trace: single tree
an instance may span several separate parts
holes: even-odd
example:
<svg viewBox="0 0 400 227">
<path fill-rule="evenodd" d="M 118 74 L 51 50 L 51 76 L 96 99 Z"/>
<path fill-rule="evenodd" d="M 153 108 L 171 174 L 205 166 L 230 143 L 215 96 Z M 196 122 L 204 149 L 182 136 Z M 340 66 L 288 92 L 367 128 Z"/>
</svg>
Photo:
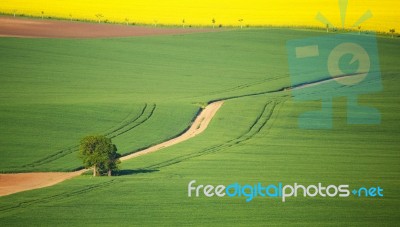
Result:
<svg viewBox="0 0 400 227">
<path fill-rule="evenodd" d="M 16 17 L 16 14 L 17 10 L 15 8 L 13 11 L 13 17 Z"/>
<path fill-rule="evenodd" d="M 129 23 L 129 18 L 125 18 L 126 25 L 130 24 Z"/>
<path fill-rule="evenodd" d="M 215 25 L 216 21 L 214 17 L 212 20 L 213 28 L 215 28 Z"/>
<path fill-rule="evenodd" d="M 182 26 L 184 29 L 185 25 L 185 19 L 183 19 L 182 22 Z"/>
<path fill-rule="evenodd" d="M 41 16 L 42 14 L 41 18 L 44 19 L 44 11 L 41 11 Z"/>
<path fill-rule="evenodd" d="M 79 155 L 82 160 L 84 165 L 86 168 L 93 167 L 93 176 L 97 176 L 99 172 L 100 173 L 107 171 L 109 175 L 110 177 L 113 170 L 116 170 L 120 162 L 119 159 L 120 155 L 117 152 L 116 145 L 112 144 L 111 139 L 101 135 L 97 135 L 95 136 L 88 136 L 83 138 L 80 143 Z"/>
<path fill-rule="evenodd" d="M 392 33 L 392 39 L 394 37 L 395 29 L 393 28 L 394 29 L 390 29 L 390 33 Z"/>
<path fill-rule="evenodd" d="M 154 26 L 157 27 L 157 25 L 158 21 L 156 20 L 154 20 Z"/>
<path fill-rule="evenodd" d="M 326 24 L 326 30 L 328 34 L 329 32 L 329 24 Z"/>
<path fill-rule="evenodd" d="M 69 14 L 70 18 L 70 21 L 72 21 L 72 14 Z"/>
<path fill-rule="evenodd" d="M 361 26 L 358 26 L 359 36 L 361 33 Z"/>
<path fill-rule="evenodd" d="M 242 24 L 243 20 L 243 19 L 241 19 L 238 20 L 240 23 L 241 30 L 243 26 Z"/>
</svg>

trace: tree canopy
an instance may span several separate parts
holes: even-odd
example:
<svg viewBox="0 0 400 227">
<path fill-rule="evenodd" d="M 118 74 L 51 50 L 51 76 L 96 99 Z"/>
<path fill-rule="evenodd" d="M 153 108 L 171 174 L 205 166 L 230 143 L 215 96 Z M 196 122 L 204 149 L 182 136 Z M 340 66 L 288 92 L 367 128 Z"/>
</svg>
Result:
<svg viewBox="0 0 400 227">
<path fill-rule="evenodd" d="M 82 160 L 84 165 L 86 168 L 93 167 L 93 176 L 97 176 L 99 174 L 107 172 L 110 177 L 113 171 L 118 169 L 118 165 L 120 162 L 119 157 L 120 159 L 121 155 L 117 153 L 117 147 L 112 143 L 111 139 L 106 137 L 102 135 L 93 135 L 84 137 L 81 141 L 80 146 L 79 155 Z"/>
</svg>

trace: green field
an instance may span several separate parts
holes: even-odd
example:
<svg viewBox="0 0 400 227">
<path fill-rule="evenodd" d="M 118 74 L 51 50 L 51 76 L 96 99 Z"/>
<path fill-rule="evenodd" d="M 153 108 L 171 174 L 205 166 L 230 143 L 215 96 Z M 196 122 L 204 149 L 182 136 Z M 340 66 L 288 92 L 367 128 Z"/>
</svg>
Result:
<svg viewBox="0 0 400 227">
<path fill-rule="evenodd" d="M 81 164 L 74 147 L 82 136 L 92 133 L 100 133 L 112 136 L 121 153 L 126 154 L 177 135 L 188 126 L 201 105 L 212 100 L 228 98 L 205 132 L 192 139 L 160 151 L 123 162 L 119 176 L 94 178 L 88 175 L 77 177 L 52 187 L 20 193 L 0 198 L 0 223 L 5 226 L 16 225 L 72 226 L 89 225 L 224 225 L 258 226 L 273 225 L 397 225 L 400 219 L 398 211 L 400 203 L 400 168 L 399 139 L 400 132 L 399 39 L 378 38 L 383 89 L 380 93 L 363 95 L 360 102 L 379 108 L 383 122 L 379 125 L 346 125 L 346 98 L 334 98 L 334 128 L 330 130 L 304 130 L 297 127 L 297 119 L 300 113 L 320 106 L 320 101 L 293 102 L 290 91 L 267 93 L 290 85 L 290 80 L 285 45 L 287 40 L 326 35 L 322 32 L 282 29 L 254 29 L 197 34 L 169 36 L 81 40 L 0 38 L 0 100 L 1 171 L 66 171 L 79 168 Z M 244 198 L 214 197 L 187 198 L 187 184 L 192 180 L 197 180 L 197 184 L 228 184 L 232 183 L 253 184 L 258 182 L 291 184 L 295 182 L 303 184 L 349 184 L 353 187 L 378 186 L 384 188 L 385 197 L 379 198 L 308 198 L 290 198 L 283 204 L 280 199 L 256 198 L 247 204 Z"/>
<path fill-rule="evenodd" d="M 265 34 L 258 32 L 201 34 L 181 36 L 87 40 L 18 39 L 4 38 L 0 40 L 1 59 L 0 64 L 1 71 L 0 84 L 2 102 L 0 104 L 1 142 L 3 148 L 0 171 L 6 172 L 21 171 L 66 171 L 76 169 L 81 165 L 73 148 L 83 136 L 92 133 L 107 133 L 119 128 L 114 140 L 123 154 L 163 141 L 178 134 L 187 127 L 202 103 L 229 95 L 245 94 L 286 83 L 288 80 L 284 65 L 278 62 L 284 58 L 284 50 L 277 49 L 272 42 L 265 46 Z M 281 58 L 270 62 L 281 67 L 269 70 L 264 59 L 272 59 L 271 51 L 281 51 Z M 134 121 L 142 112 L 147 103 L 147 109 L 141 118 Z M 246 42 L 242 41 L 248 37 L 252 38 Z M 134 130 L 127 130 L 139 124 Z M 231 42 L 226 42 L 227 37 L 231 38 Z"/>
</svg>

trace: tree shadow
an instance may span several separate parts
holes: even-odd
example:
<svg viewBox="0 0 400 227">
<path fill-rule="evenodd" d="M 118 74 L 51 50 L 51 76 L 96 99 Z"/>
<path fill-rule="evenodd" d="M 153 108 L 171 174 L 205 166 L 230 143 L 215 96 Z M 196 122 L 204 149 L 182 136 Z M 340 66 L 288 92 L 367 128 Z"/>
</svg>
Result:
<svg viewBox="0 0 400 227">
<path fill-rule="evenodd" d="M 125 169 L 123 170 L 119 170 L 117 171 L 112 175 L 117 176 L 133 175 L 135 174 L 148 173 L 157 172 L 160 170 L 154 169 Z"/>
</svg>

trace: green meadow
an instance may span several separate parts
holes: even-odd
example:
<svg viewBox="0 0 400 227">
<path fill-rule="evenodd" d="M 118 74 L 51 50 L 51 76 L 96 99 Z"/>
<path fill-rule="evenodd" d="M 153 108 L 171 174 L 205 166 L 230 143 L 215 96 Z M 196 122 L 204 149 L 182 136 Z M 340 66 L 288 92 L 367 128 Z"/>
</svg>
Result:
<svg viewBox="0 0 400 227">
<path fill-rule="evenodd" d="M 34 171 L 69 171 L 79 168 L 81 164 L 77 157 L 77 145 L 82 137 L 88 134 L 110 134 L 119 148 L 120 153 L 127 154 L 175 136 L 183 131 L 189 125 L 199 108 L 212 99 L 226 96 L 250 93 L 285 84 L 288 80 L 285 65 L 272 57 L 279 51 L 282 59 L 285 50 L 277 49 L 272 41 L 265 40 L 265 34 L 261 32 L 218 33 L 171 36 L 115 39 L 93 39 L 73 40 L 51 39 L 22 39 L 4 38 L 0 39 L 1 97 L 0 109 L 2 157 L 0 171 L 7 172 Z M 279 66 L 269 71 L 267 64 Z M 232 35 L 230 42 L 225 41 Z M 275 61 L 268 63 L 268 59 Z"/>
<path fill-rule="evenodd" d="M 201 106 L 212 100 L 227 99 L 205 132 L 180 144 L 143 156 L 123 162 L 118 176 L 93 178 L 89 175 L 80 176 L 51 187 L 19 193 L 0 198 L 0 223 L 5 226 L 17 225 L 63 226 L 194 225 L 258 226 L 275 225 L 394 225 L 399 223 L 400 163 L 399 145 L 400 127 L 399 55 L 400 40 L 378 37 L 378 43 L 383 89 L 380 93 L 361 95 L 360 102 L 379 109 L 382 120 L 380 125 L 347 125 L 346 120 L 346 97 L 334 98 L 333 130 L 305 130 L 298 127 L 298 116 L 305 111 L 319 108 L 322 104 L 317 101 L 298 102 L 293 100 L 291 91 L 271 92 L 290 86 L 290 80 L 285 45 L 287 40 L 327 35 L 323 32 L 285 29 L 248 29 L 209 33 L 167 36 L 108 39 L 34 39 L 0 38 L 0 141 L 1 147 L 0 172 L 46 171 L 71 171 L 81 166 L 75 147 L 84 135 L 96 133 L 109 135 L 123 155 L 174 137 L 186 129 Z M 379 186 L 384 188 L 384 197 L 311 198 L 291 197 L 284 203 L 278 198 L 257 197 L 247 203 L 245 197 L 188 197 L 187 187 L 190 180 L 197 180 L 196 184 L 226 185 L 237 182 L 241 184 L 272 183 L 294 184 L 348 184 L 352 188 Z"/>
</svg>

